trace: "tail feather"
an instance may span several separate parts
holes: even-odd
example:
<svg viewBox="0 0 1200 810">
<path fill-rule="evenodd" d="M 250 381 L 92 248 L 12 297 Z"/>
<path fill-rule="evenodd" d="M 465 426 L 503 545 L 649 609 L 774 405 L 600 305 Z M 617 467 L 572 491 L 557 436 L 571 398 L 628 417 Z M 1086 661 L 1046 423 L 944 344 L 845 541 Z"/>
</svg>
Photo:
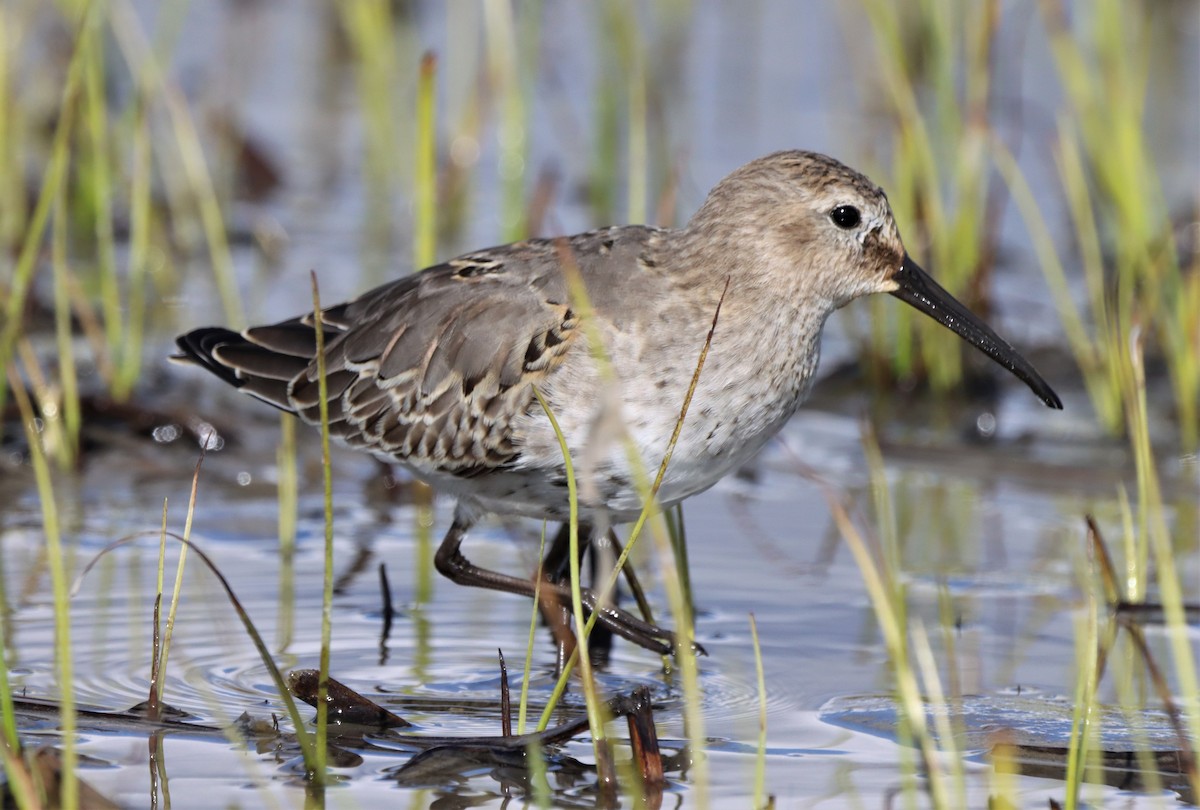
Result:
<svg viewBox="0 0 1200 810">
<path fill-rule="evenodd" d="M 315 355 L 316 350 L 315 331 L 312 326 L 297 319 L 272 325 L 252 327 L 245 332 L 246 338 L 253 343 L 264 348 L 280 354 L 311 360 Z M 327 343 L 337 333 L 327 328 L 325 338 Z"/>
<path fill-rule="evenodd" d="M 211 357 L 225 367 L 234 369 L 240 373 L 242 379 L 258 377 L 278 381 L 288 381 L 305 371 L 311 363 L 310 358 L 299 357 L 280 353 L 246 341 L 238 343 L 221 343 L 213 348 Z"/>
<path fill-rule="evenodd" d="M 297 376 L 303 373 L 310 363 L 315 350 L 315 337 L 313 329 L 297 322 L 288 322 L 274 326 L 257 328 L 241 333 L 219 327 L 208 327 L 194 330 L 177 338 L 176 343 L 181 352 L 172 359 L 197 365 L 238 389 L 282 410 L 295 413 L 296 409 L 289 396 L 290 383 Z"/>
<path fill-rule="evenodd" d="M 189 332 L 177 338 L 176 343 L 182 354 L 172 356 L 174 360 L 188 362 L 200 366 L 234 387 L 241 388 L 245 383 L 231 368 L 220 363 L 213 355 L 214 350 L 223 344 L 245 342 L 241 335 L 231 330 L 219 327 L 206 327 Z"/>
<path fill-rule="evenodd" d="M 276 324 L 251 328 L 242 333 L 219 327 L 199 328 L 175 339 L 180 352 L 171 359 L 201 367 L 238 389 L 286 412 L 297 413 L 307 421 L 317 421 L 317 385 L 306 378 L 316 350 L 315 330 L 300 318 Z M 344 370 L 331 372 L 327 378 L 332 422 L 344 419 L 338 400 L 341 394 L 358 375 Z M 332 340 L 341 330 L 326 328 L 326 341 Z"/>
<path fill-rule="evenodd" d="M 263 378 L 249 378 L 244 380 L 240 390 L 251 395 L 260 400 L 289 413 L 297 413 L 291 402 L 288 395 L 289 383 L 285 381 L 281 381 Z"/>
</svg>

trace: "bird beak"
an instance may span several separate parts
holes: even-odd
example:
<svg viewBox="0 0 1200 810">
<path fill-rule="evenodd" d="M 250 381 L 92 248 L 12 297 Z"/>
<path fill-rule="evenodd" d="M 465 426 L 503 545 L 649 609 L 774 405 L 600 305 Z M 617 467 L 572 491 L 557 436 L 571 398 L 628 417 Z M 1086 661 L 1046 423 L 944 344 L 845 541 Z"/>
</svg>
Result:
<svg viewBox="0 0 1200 810">
<path fill-rule="evenodd" d="M 933 318 L 959 335 L 1024 382 L 1049 407 L 1062 410 L 1062 402 L 1058 396 L 1030 364 L 981 320 L 940 286 L 917 264 L 906 254 L 899 269 L 891 278 L 899 285 L 891 294 Z"/>
</svg>

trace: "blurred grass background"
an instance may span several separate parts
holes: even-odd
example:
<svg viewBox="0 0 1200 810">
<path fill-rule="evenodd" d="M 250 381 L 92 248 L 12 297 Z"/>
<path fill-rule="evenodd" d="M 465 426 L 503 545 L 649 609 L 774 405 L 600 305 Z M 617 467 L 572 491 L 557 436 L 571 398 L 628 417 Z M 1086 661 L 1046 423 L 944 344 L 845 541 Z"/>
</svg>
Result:
<svg viewBox="0 0 1200 810">
<path fill-rule="evenodd" d="M 622 221 L 680 224 L 719 175 L 757 155 L 749 144 L 823 148 L 871 173 L 887 190 L 910 246 L 949 289 L 982 313 L 1013 306 L 993 297 L 1010 255 L 1031 244 L 1045 282 L 1018 283 L 1023 295 L 1052 302 L 1062 328 L 1038 325 L 1042 341 L 1063 339 L 1100 426 L 1111 434 L 1123 433 L 1126 410 L 1119 381 L 1128 371 L 1127 335 L 1136 327 L 1145 333 L 1153 396 L 1170 394 L 1170 435 L 1191 451 L 1200 437 L 1200 275 L 1197 271 L 1195 128 L 1170 117 L 1174 94 L 1196 88 L 1186 42 L 1195 43 L 1197 4 L 1175 0 L 1156 4 L 923 0 L 900 6 L 873 0 L 824 8 L 848 54 L 815 92 L 798 83 L 797 98 L 761 98 L 773 65 L 753 62 L 717 77 L 723 85 L 706 89 L 704 13 L 687 0 L 616 0 L 563 10 L 532 1 L 435 4 L 356 0 L 292 13 L 307 20 L 305 47 L 288 47 L 288 19 L 259 2 L 204 5 L 170 2 L 149 9 L 124 0 L 47 3 L 13 0 L 0 9 L 0 287 L 3 294 L 0 363 L 14 364 L 20 341 L 34 337 L 43 369 L 37 399 L 61 437 L 56 455 L 67 464 L 79 439 L 81 388 L 126 401 L 146 368 L 160 368 L 163 339 L 202 312 L 240 326 L 277 284 L 273 273 L 311 269 L 349 279 L 326 294 L 349 293 L 408 268 L 485 244 Z M 942 395 L 962 387 L 965 346 L 938 325 L 879 299 L 857 344 L 866 376 L 875 387 L 926 385 Z M 735 123 L 717 123 L 721 145 L 686 127 L 700 116 L 794 103 L 836 105 L 834 127 L 760 133 L 748 124 L 743 147 Z M 742 18 L 717 20 L 717 41 L 769 36 L 774 3 L 749 3 Z M 437 58 L 434 142 L 418 145 L 418 95 L 425 52 Z M 295 61 L 265 106 L 250 88 L 281 52 Z M 197 63 L 191 38 L 224 48 Z M 1045 60 L 1031 87 L 1025 64 L 1036 50 Z M 433 230 L 418 222 L 416 209 L 437 212 Z M 326 237 L 319 251 L 289 251 Z"/>
</svg>

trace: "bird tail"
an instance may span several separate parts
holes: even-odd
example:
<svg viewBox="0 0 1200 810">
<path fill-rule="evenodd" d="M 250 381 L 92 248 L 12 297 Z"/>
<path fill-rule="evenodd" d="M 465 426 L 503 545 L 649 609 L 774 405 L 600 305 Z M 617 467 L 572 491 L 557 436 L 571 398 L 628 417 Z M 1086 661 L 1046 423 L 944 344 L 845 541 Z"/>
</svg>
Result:
<svg viewBox="0 0 1200 810">
<path fill-rule="evenodd" d="M 297 405 L 291 397 L 293 381 L 307 374 L 316 353 L 316 334 L 314 328 L 299 318 L 269 326 L 255 327 L 240 333 L 221 327 L 207 327 L 194 330 L 175 339 L 180 353 L 172 356 L 172 360 L 195 365 L 205 369 L 227 383 L 284 411 L 297 413 Z M 331 339 L 337 332 L 326 331 L 326 340 Z"/>
</svg>

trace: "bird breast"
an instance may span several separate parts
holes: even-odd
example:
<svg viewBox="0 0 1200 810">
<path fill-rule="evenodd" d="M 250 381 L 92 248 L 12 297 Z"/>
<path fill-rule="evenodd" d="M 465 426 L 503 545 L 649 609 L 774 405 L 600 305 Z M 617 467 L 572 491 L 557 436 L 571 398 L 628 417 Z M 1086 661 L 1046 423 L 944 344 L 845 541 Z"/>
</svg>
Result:
<svg viewBox="0 0 1200 810">
<path fill-rule="evenodd" d="M 586 509 L 606 508 L 615 520 L 633 519 L 642 508 L 644 486 L 654 478 L 671 445 L 712 319 L 687 318 L 688 323 L 703 323 L 704 330 L 682 333 L 670 315 L 636 329 L 604 330 L 605 359 L 598 361 L 586 338 L 578 341 L 562 364 L 540 386 L 571 451 L 581 504 Z M 711 487 L 723 476 L 749 461 L 774 436 L 808 394 L 819 359 L 819 338 L 825 315 L 789 318 L 776 328 L 765 326 L 775 320 L 734 307 L 722 310 L 659 491 L 659 501 L 667 506 Z M 559 441 L 537 402 L 514 425 L 514 443 L 521 455 L 518 467 L 554 468 L 550 477 L 566 481 Z M 763 320 L 763 328 L 722 328 L 725 318 L 752 316 Z"/>
</svg>

